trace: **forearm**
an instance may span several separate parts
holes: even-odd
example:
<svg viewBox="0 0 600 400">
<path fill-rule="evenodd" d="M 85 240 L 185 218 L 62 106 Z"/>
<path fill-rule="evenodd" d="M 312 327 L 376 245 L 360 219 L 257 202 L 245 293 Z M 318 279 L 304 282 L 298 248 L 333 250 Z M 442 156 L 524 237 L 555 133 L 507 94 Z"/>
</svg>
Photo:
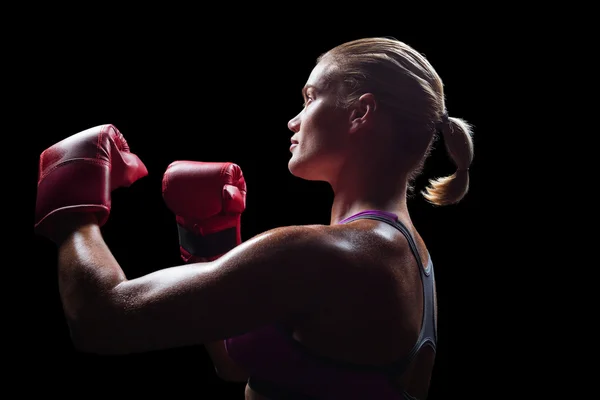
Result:
<svg viewBox="0 0 600 400">
<path fill-rule="evenodd" d="M 126 280 L 125 274 L 114 257 L 103 239 L 99 226 L 93 223 L 86 223 L 75 230 L 65 238 L 59 246 L 58 253 L 58 272 L 60 296 L 67 321 L 70 327 L 73 338 L 77 345 L 81 335 L 86 335 L 93 331 L 94 321 L 103 321 L 108 324 L 109 314 L 114 306 L 111 293 L 115 287 Z"/>
</svg>

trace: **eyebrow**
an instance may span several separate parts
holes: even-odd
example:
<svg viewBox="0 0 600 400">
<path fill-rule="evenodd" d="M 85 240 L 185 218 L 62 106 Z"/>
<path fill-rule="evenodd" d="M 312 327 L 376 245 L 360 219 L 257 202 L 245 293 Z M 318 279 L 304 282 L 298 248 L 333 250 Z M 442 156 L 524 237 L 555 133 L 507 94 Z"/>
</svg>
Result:
<svg viewBox="0 0 600 400">
<path fill-rule="evenodd" d="M 308 90 L 308 89 L 312 89 L 316 90 L 316 87 L 313 85 L 309 85 L 311 84 L 304 86 L 302 90 L 302 95 L 305 96 L 306 96 L 306 94 Z"/>
</svg>

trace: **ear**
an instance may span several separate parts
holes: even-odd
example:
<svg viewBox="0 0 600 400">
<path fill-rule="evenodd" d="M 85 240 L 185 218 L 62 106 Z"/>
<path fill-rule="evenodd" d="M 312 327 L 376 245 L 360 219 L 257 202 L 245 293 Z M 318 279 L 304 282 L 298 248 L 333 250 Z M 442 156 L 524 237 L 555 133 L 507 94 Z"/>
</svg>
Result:
<svg viewBox="0 0 600 400">
<path fill-rule="evenodd" d="M 352 107 L 350 115 L 350 133 L 355 133 L 369 126 L 373 123 L 373 115 L 376 108 L 376 103 L 374 95 L 371 93 L 366 93 L 359 98 Z"/>
</svg>

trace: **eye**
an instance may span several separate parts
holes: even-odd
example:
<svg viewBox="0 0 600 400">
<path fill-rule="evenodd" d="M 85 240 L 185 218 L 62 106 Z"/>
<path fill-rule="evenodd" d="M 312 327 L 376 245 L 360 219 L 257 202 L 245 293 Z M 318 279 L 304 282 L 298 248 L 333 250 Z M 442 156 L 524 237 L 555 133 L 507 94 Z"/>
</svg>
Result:
<svg viewBox="0 0 600 400">
<path fill-rule="evenodd" d="M 310 102 L 311 101 L 313 100 L 311 96 L 307 95 L 306 97 L 306 101 L 303 104 L 303 108 L 307 106 Z"/>
</svg>

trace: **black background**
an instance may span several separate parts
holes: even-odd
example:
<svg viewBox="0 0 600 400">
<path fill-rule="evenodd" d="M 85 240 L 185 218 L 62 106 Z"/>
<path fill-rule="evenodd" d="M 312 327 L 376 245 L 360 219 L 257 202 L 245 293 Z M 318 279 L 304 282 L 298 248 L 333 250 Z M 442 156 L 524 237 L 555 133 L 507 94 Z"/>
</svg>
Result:
<svg viewBox="0 0 600 400">
<path fill-rule="evenodd" d="M 161 199 L 161 180 L 164 170 L 173 160 L 233 161 L 242 167 L 248 186 L 247 208 L 241 221 L 244 240 L 276 226 L 299 224 L 328 224 L 332 193 L 325 183 L 300 181 L 287 171 L 290 132 L 286 123 L 302 108 L 301 90 L 318 56 L 341 42 L 367 36 L 394 36 L 425 54 L 444 80 L 450 116 L 464 118 L 475 125 L 475 159 L 471 169 L 471 191 L 460 205 L 441 208 L 432 207 L 419 195 L 409 201 L 412 218 L 428 246 L 436 268 L 439 308 L 439 346 L 430 399 L 443 399 L 458 393 L 479 398 L 486 389 L 470 378 L 477 368 L 477 318 L 486 310 L 480 300 L 483 290 L 479 284 L 477 251 L 484 239 L 479 230 L 481 219 L 482 163 L 486 149 L 484 142 L 489 133 L 482 81 L 484 62 L 481 35 L 471 31 L 427 30 L 386 26 L 338 29 L 318 33 L 301 25 L 270 32 L 249 27 L 224 31 L 187 28 L 130 30 L 127 35 L 119 35 L 119 25 L 107 20 L 101 30 L 82 24 L 68 30 L 37 38 L 33 59 L 45 66 L 29 76 L 36 89 L 28 100 L 36 115 L 24 122 L 22 129 L 39 132 L 28 146 L 27 166 L 30 176 L 32 227 L 38 155 L 53 143 L 92 126 L 110 123 L 121 129 L 130 146 L 148 167 L 149 176 L 135 183 L 131 188 L 114 191 L 112 215 L 104 228 L 105 239 L 130 279 L 163 268 L 180 264 L 174 218 Z M 36 299 L 34 309 L 25 317 L 31 328 L 22 333 L 28 344 L 17 366 L 48 394 L 69 396 L 81 394 L 125 392 L 136 395 L 166 395 L 170 398 L 243 398 L 243 384 L 222 383 L 216 376 L 203 346 L 126 356 L 102 357 L 79 354 L 72 347 L 58 296 L 55 247 L 44 238 L 34 237 L 32 245 L 35 265 Z M 453 173 L 453 167 L 439 141 L 416 188 L 421 191 L 429 178 Z"/>
</svg>

